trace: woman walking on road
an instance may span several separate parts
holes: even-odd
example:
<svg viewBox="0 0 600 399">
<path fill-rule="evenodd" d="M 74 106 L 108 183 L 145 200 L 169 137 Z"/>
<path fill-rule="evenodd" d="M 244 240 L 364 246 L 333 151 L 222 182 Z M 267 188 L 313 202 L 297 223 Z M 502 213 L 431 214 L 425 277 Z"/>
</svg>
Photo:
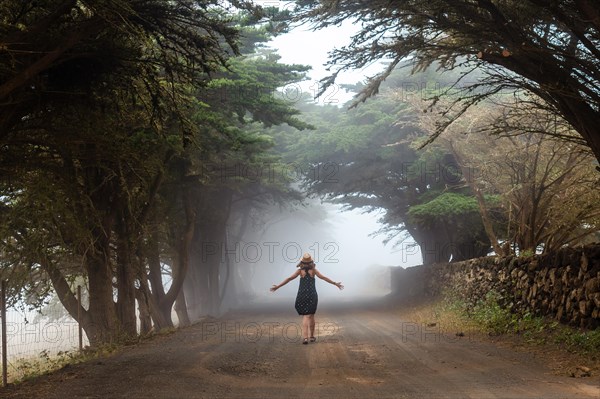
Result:
<svg viewBox="0 0 600 399">
<path fill-rule="evenodd" d="M 315 327 L 315 314 L 317 307 L 318 297 L 315 285 L 315 276 L 331 284 L 336 286 L 341 290 L 345 287 L 339 282 L 335 282 L 320 273 L 316 268 L 316 266 L 310 254 L 305 253 L 297 266 L 298 270 L 279 285 L 273 285 L 269 291 L 273 292 L 299 276 L 301 276 L 299 287 L 295 303 L 295 307 L 298 314 L 303 316 L 302 326 L 303 344 L 307 344 L 316 340 L 314 335 Z"/>
</svg>

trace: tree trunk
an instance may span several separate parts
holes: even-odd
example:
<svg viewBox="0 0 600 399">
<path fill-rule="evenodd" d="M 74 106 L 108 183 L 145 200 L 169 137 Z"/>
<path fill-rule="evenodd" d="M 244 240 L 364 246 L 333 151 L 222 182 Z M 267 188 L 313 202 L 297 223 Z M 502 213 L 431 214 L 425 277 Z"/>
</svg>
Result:
<svg viewBox="0 0 600 399">
<path fill-rule="evenodd" d="M 473 186 L 472 189 L 474 193 L 477 200 L 484 229 L 487 235 L 493 249 L 496 254 L 501 257 L 508 255 L 500 245 L 497 237 L 494 230 L 487 208 L 484 197 L 480 190 L 476 187 Z"/>
<path fill-rule="evenodd" d="M 144 247 L 148 252 L 147 260 L 149 273 L 147 275 L 144 267 L 139 268 L 138 278 L 140 286 L 136 293 L 136 298 L 138 302 L 143 301 L 151 319 L 155 330 L 159 331 L 165 328 L 173 327 L 170 309 L 166 310 L 161 309 L 159 304 L 160 300 L 164 298 L 164 288 L 162 284 L 162 275 L 158 250 L 158 243 L 156 235 L 154 233 L 148 245 Z M 151 279 L 152 289 L 150 289 L 149 278 Z M 145 258 L 141 254 L 139 258 Z"/>
<path fill-rule="evenodd" d="M 462 156 L 456 149 L 452 142 L 450 141 L 449 146 L 451 151 L 461 170 L 462 174 L 471 190 L 476 197 L 480 214 L 484 228 L 486 234 L 495 253 L 499 256 L 504 256 L 508 255 L 500 245 L 492 224 L 483 195 L 477 186 L 477 184 L 472 177 L 470 171 L 465 167 Z"/>
<path fill-rule="evenodd" d="M 414 227 L 409 228 L 407 225 L 407 229 L 418 245 L 421 253 L 423 265 L 431 265 L 437 263 L 445 263 L 450 261 L 452 253 L 452 249 L 447 240 L 440 236 L 445 236 L 445 233 L 441 234 L 438 229 L 427 229 L 420 227 Z"/>
<path fill-rule="evenodd" d="M 190 319 L 188 315 L 186 300 L 184 290 L 180 290 L 177 299 L 175 303 L 175 309 L 177 316 L 179 320 L 179 327 L 183 327 L 191 325 Z"/>
<path fill-rule="evenodd" d="M 140 278 L 140 289 L 147 304 L 149 312 L 153 321 L 155 330 L 159 331 L 165 328 L 169 328 L 174 326 L 171 315 L 172 304 L 161 307 L 161 303 L 156 299 L 154 293 L 150 289 L 146 278 L 143 274 Z"/>
<path fill-rule="evenodd" d="M 138 305 L 139 318 L 140 324 L 140 335 L 147 335 L 152 329 L 152 320 L 149 306 L 147 300 L 146 293 L 140 289 L 136 289 L 136 297 Z"/>
<path fill-rule="evenodd" d="M 152 288 L 152 293 L 156 300 L 160 302 L 165 294 L 162 276 L 162 272 L 159 245 L 159 240 L 156 232 L 152 232 L 151 240 L 145 248 L 147 248 L 148 278 Z"/>
<path fill-rule="evenodd" d="M 205 313 L 205 306 L 208 301 L 206 296 L 208 292 L 208 279 L 206 271 L 200 263 L 200 255 L 192 254 L 190 261 L 190 268 L 185 278 L 183 290 L 185 293 L 185 300 L 189 317 L 195 321 Z"/>
<path fill-rule="evenodd" d="M 119 330 L 119 323 L 113 298 L 112 271 L 110 265 L 103 259 L 96 256 L 92 256 L 86 262 L 89 284 L 89 308 L 90 322 L 84 325 L 89 340 L 92 346 L 100 344 L 116 342 L 120 337 Z"/>
<path fill-rule="evenodd" d="M 600 122 L 600 115 L 598 111 L 594 111 L 586 102 L 571 98 L 567 94 L 562 98 L 558 99 L 559 104 L 565 118 L 586 141 L 598 161 L 600 161 L 600 134 L 599 130 Z"/>
<path fill-rule="evenodd" d="M 40 264 L 49 277 L 61 303 L 72 318 L 82 325 L 91 343 L 93 341 L 89 338 L 96 335 L 99 333 L 90 327 L 93 325 L 89 311 L 79 305 L 79 302 L 61 271 L 58 269 L 48 257 L 43 256 L 40 260 Z"/>
<path fill-rule="evenodd" d="M 183 194 L 183 204 L 186 217 L 186 225 L 178 245 L 176 260 L 173 264 L 173 280 L 169 291 L 165 296 L 161 304 L 165 308 L 170 308 L 175 301 L 175 307 L 179 320 L 180 326 L 185 326 L 191 324 L 187 311 L 187 306 L 183 290 L 184 283 L 188 274 L 189 274 L 192 243 L 196 229 L 197 216 L 196 205 L 193 199 L 190 187 L 185 187 Z"/>
<path fill-rule="evenodd" d="M 39 262 L 49 276 L 60 301 L 71 316 L 81 324 L 92 347 L 116 341 L 119 337 L 118 322 L 112 297 L 112 279 L 109 272 L 107 274 L 104 262 L 90 260 L 87 264 L 89 284 L 89 296 L 90 306 L 88 310 L 80 309 L 76 298 L 60 270 L 47 258 L 43 258 Z M 81 315 L 81 319 L 77 318 Z"/>
<path fill-rule="evenodd" d="M 117 313 L 119 318 L 122 334 L 132 336 L 137 335 L 137 327 L 135 309 L 136 301 L 135 294 L 135 272 L 132 260 L 133 255 L 132 252 L 131 233 L 127 226 L 124 214 L 117 218 L 117 222 L 115 227 L 117 239 L 117 258 L 116 274 L 117 284 Z"/>
<path fill-rule="evenodd" d="M 537 53 L 532 57 L 528 58 L 518 57 L 505 57 L 492 54 L 484 54 L 483 59 L 497 65 L 503 66 L 516 73 L 539 84 L 539 87 L 530 86 L 529 89 L 546 101 L 582 136 L 598 161 L 600 161 L 600 134 L 598 128 L 600 124 L 600 113 L 597 108 L 595 110 L 593 103 L 584 98 L 580 91 L 583 83 L 572 76 L 572 71 L 554 60 L 554 54 L 546 51 L 547 59 L 536 58 L 543 53 Z M 583 5 L 586 1 L 580 0 Z M 561 86 L 556 86 L 559 81 Z"/>
<path fill-rule="evenodd" d="M 229 288 L 232 280 L 231 276 L 232 272 L 231 259 L 229 255 L 230 254 L 226 254 L 223 259 L 224 263 L 225 275 L 222 289 L 220 290 L 218 307 L 221 309 L 223 304 L 223 300 L 227 294 Z M 224 243 L 226 248 L 230 245 L 229 237 L 229 232 L 226 226 L 225 231 Z"/>
<path fill-rule="evenodd" d="M 159 239 L 157 233 L 154 231 L 149 242 L 145 247 L 147 252 L 148 272 L 147 276 L 145 270 L 141 269 L 139 275 L 140 285 L 140 289 L 146 302 L 156 330 L 173 327 L 173 323 L 171 313 L 173 303 L 165 294 L 162 278 L 162 272 L 159 247 L 158 246 Z M 172 270 L 176 267 L 172 265 Z"/>
<path fill-rule="evenodd" d="M 219 313 L 220 297 L 220 272 L 223 255 L 225 249 L 225 221 L 214 218 L 207 218 L 202 225 L 197 225 L 193 247 L 194 247 L 192 262 L 193 272 L 195 279 L 195 285 L 188 284 L 188 290 L 185 297 L 193 297 L 199 299 L 200 303 L 190 305 L 196 305 L 195 308 L 190 309 L 194 320 L 206 314 L 215 315 Z"/>
</svg>

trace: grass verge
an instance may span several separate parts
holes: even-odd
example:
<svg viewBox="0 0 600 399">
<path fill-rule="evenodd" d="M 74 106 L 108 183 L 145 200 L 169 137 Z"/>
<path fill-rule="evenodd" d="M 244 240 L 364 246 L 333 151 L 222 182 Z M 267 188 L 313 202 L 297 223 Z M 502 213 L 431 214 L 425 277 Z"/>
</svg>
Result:
<svg viewBox="0 0 600 399">
<path fill-rule="evenodd" d="M 166 335 L 174 333 L 178 328 L 166 328 L 158 332 L 145 336 L 139 336 L 123 338 L 114 343 L 101 345 L 93 348 L 88 347 L 81 350 L 63 351 L 56 353 L 51 353 L 45 350 L 41 351 L 37 356 L 16 359 L 9 362 L 8 373 L 8 382 L 12 384 L 17 384 L 63 368 L 72 365 L 96 359 L 104 358 L 116 353 L 121 349 L 128 346 L 135 345 L 145 340 L 151 339 L 158 335 Z"/>
<path fill-rule="evenodd" d="M 57 353 L 51 353 L 45 350 L 42 351 L 36 356 L 21 358 L 11 361 L 8 368 L 8 382 L 12 384 L 17 384 L 40 376 L 63 368 L 67 366 L 98 358 L 105 357 L 117 351 L 119 347 L 118 345 L 106 345 L 93 349 L 85 349 L 80 352 L 76 350 L 70 351 L 61 351 Z"/>
<path fill-rule="evenodd" d="M 425 303 L 417 302 L 407 307 L 403 307 L 403 317 L 423 325 L 436 325 L 442 327 L 445 335 L 468 335 L 474 337 L 491 338 L 497 341 L 504 341 L 516 346 L 530 350 L 539 352 L 541 356 L 546 355 L 556 358 L 562 353 L 570 356 L 569 360 L 564 362 L 572 366 L 578 364 L 587 364 L 600 373 L 600 328 L 595 330 L 585 330 L 562 324 L 553 319 L 533 315 L 529 313 L 520 314 L 512 312 L 501 305 L 503 299 L 497 292 L 489 292 L 485 299 L 478 301 L 474 304 L 465 301 L 449 293 Z"/>
</svg>

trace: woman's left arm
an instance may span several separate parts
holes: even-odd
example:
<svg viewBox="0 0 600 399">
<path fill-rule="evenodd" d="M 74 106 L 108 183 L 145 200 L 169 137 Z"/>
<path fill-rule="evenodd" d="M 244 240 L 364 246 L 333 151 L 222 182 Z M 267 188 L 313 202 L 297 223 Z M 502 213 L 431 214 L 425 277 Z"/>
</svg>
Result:
<svg viewBox="0 0 600 399">
<path fill-rule="evenodd" d="M 337 286 L 341 291 L 344 287 L 341 282 L 335 282 L 330 279 L 322 274 L 315 268 L 315 275 L 321 279 L 331 284 Z"/>
</svg>

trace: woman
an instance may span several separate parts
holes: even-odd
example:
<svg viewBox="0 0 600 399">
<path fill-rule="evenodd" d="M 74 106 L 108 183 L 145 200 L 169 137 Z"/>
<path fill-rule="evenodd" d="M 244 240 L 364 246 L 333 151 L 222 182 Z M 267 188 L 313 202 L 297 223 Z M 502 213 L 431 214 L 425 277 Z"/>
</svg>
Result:
<svg viewBox="0 0 600 399">
<path fill-rule="evenodd" d="M 302 328 L 303 344 L 308 344 L 310 337 L 310 342 L 314 342 L 317 339 L 314 337 L 315 323 L 314 315 L 317 309 L 318 297 L 315 285 L 315 276 L 331 284 L 336 286 L 341 290 L 344 288 L 341 282 L 335 282 L 323 275 L 317 270 L 310 254 L 305 253 L 297 266 L 298 270 L 279 285 L 273 285 L 270 289 L 272 293 L 297 277 L 301 276 L 299 287 L 295 303 L 295 307 L 299 315 L 303 316 Z"/>
</svg>

